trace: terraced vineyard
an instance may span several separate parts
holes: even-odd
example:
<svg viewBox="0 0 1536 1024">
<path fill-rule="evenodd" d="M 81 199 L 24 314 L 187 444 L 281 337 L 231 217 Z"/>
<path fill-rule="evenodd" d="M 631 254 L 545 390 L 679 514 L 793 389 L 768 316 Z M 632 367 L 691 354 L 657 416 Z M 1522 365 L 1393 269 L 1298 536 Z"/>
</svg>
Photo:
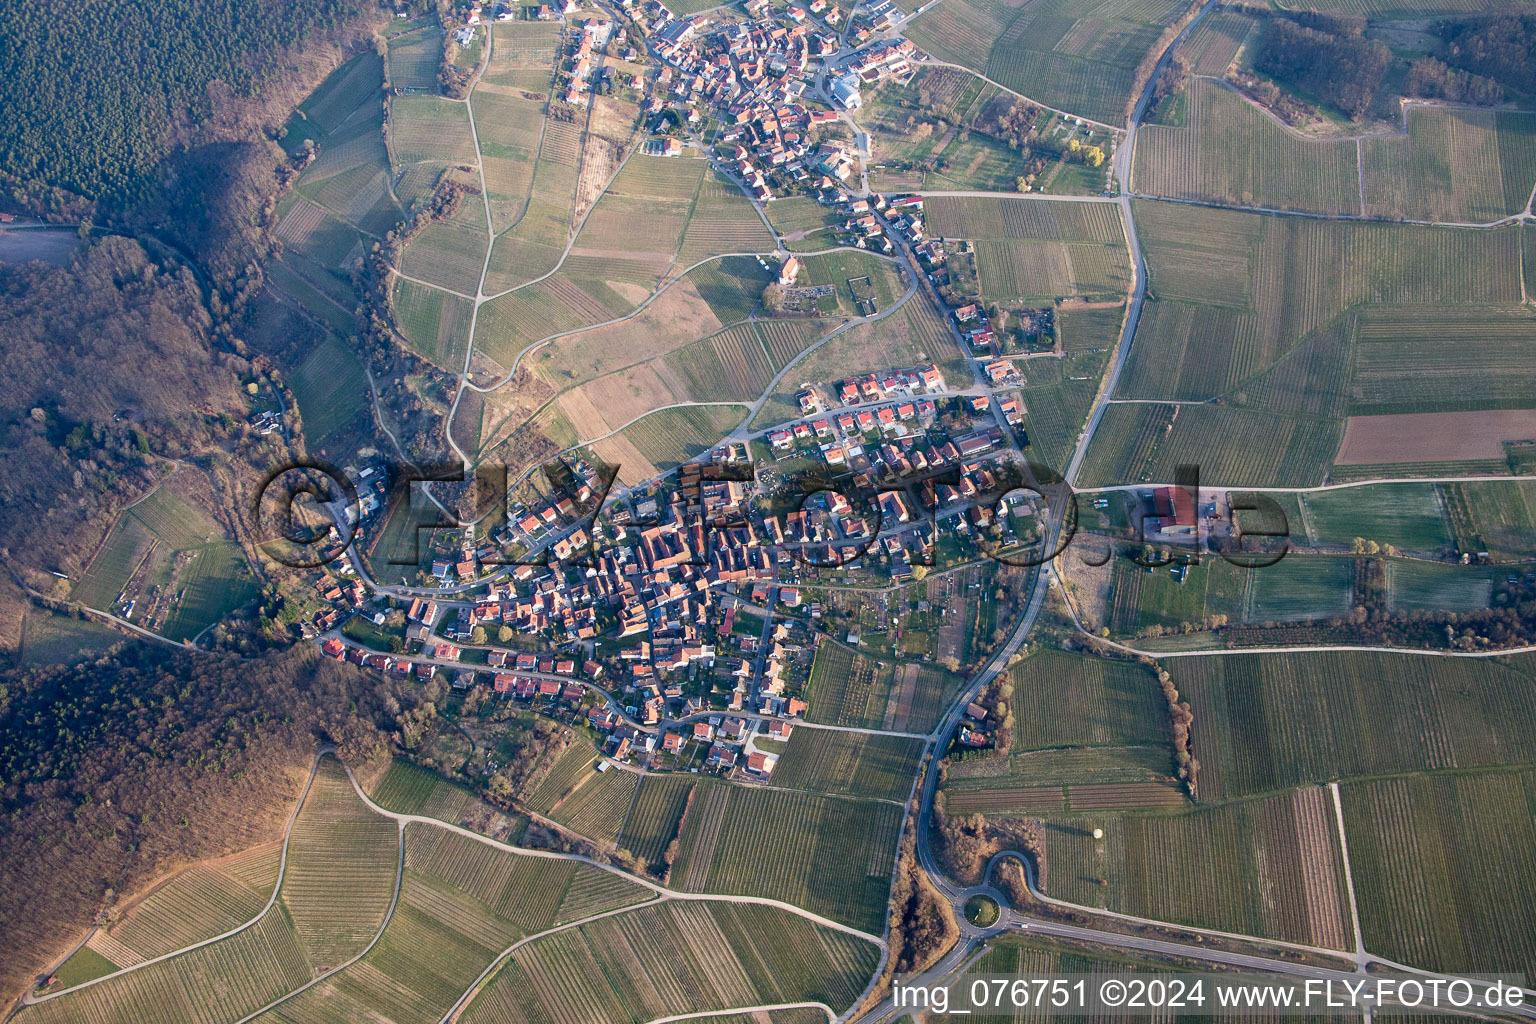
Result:
<svg viewBox="0 0 1536 1024">
<path fill-rule="evenodd" d="M 345 772 L 333 758 L 324 759 L 289 839 L 287 868 L 278 899 L 290 922 L 300 947 L 312 964 L 333 968 L 362 952 L 380 929 L 390 908 L 401 855 L 399 831 L 395 823 L 372 812 L 359 800 Z"/>
<path fill-rule="evenodd" d="M 802 727 L 795 729 L 774 771 L 773 782 L 778 786 L 839 794 L 905 801 L 909 794 L 924 747 L 923 741 L 899 737 L 841 732 Z"/>
<path fill-rule="evenodd" d="M 1498 971 L 1530 972 L 1536 965 L 1536 939 L 1529 926 L 1526 895 L 1536 889 L 1536 772 L 1434 774 L 1347 784 L 1341 787 L 1350 854 L 1366 946 L 1373 952 L 1425 969 L 1468 973 Z"/>
<path fill-rule="evenodd" d="M 660 863 L 666 846 L 678 835 L 685 809 L 690 799 L 697 796 L 697 780 L 684 775 L 666 774 L 650 774 L 641 779 L 635 800 L 617 841 L 618 848 L 627 850 L 653 866 Z"/>
<path fill-rule="evenodd" d="M 596 750 L 582 737 L 578 737 L 563 750 L 542 781 L 526 798 L 526 806 L 536 813 L 547 814 L 565 795 L 591 775 L 598 758 Z"/>
<path fill-rule="evenodd" d="M 321 968 L 334 968 L 361 951 L 380 929 L 390 905 L 402 853 L 396 825 L 367 811 L 334 758 L 325 758 L 291 832 L 287 866 L 276 904 L 253 924 L 228 937 L 100 980 L 21 1010 L 16 1019 L 27 1024 L 112 1024 L 149 1020 L 171 1024 L 218 1024 L 251 1014 L 309 982 Z M 244 864 L 242 874 L 259 882 L 271 868 Z"/>
<path fill-rule="evenodd" d="M 1525 739 L 1536 726 L 1536 700 L 1530 655 L 1498 661 L 1357 652 L 1318 652 L 1298 654 L 1233 655 L 1179 659 L 1168 667 L 1194 714 L 1202 797 L 1218 799 L 1269 791 L 1305 782 L 1436 769 L 1525 764 L 1531 760 Z"/>
<path fill-rule="evenodd" d="M 805 1001 L 823 1002 L 840 1011 L 851 1005 L 879 960 L 875 944 L 768 907 L 668 902 L 537 939 L 513 954 L 467 1007 L 462 1019 L 468 1024 L 559 1020 L 582 1024 L 635 1024 L 671 1015 L 727 1007 Z"/>
<path fill-rule="evenodd" d="M 1107 811 L 1087 816 L 1047 816 L 1053 827 L 1046 829 L 1047 894 L 1066 900 L 1162 920 L 1344 949 L 1353 944 L 1334 810 L 1326 789 L 1312 788 L 1269 798 L 1170 814 L 1119 814 Z M 1104 839 L 1093 839 L 1094 828 L 1103 829 Z"/>
<path fill-rule="evenodd" d="M 605 843 L 611 843 L 618 837 L 633 802 L 640 777 L 637 773 L 611 768 L 606 772 L 587 779 L 581 786 L 554 806 L 549 814 L 551 818 L 581 834 Z"/>
<path fill-rule="evenodd" d="M 715 786 L 696 794 L 682 827 L 679 856 L 673 866 L 670 884 L 683 890 L 774 897 L 866 931 L 879 931 L 889 893 L 902 810 L 889 804 L 735 786 Z"/>
<path fill-rule="evenodd" d="M 388 811 L 405 814 L 419 814 L 456 824 L 473 799 L 466 790 L 402 758 L 393 758 L 385 773 L 375 784 L 369 795 L 374 802 Z"/>
</svg>

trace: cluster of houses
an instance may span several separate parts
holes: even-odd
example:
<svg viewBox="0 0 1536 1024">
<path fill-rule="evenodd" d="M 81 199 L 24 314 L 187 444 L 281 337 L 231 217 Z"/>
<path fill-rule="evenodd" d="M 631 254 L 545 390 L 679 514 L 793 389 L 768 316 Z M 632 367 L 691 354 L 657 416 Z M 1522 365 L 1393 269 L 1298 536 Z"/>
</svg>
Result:
<svg viewBox="0 0 1536 1024">
<path fill-rule="evenodd" d="M 774 12 L 768 0 L 748 0 L 743 4 L 751 20 L 713 22 L 707 14 L 679 18 L 659 0 L 624 0 L 624 6 L 646 33 L 663 66 L 644 111 L 657 119 L 670 111 L 685 124 L 698 125 L 710 114 L 722 124 L 714 139 L 749 193 L 761 203 L 774 200 L 777 187 L 832 191 L 856 171 L 855 157 L 847 146 L 835 140 L 812 146 L 811 133 L 817 126 L 838 120 L 835 112 L 806 105 L 802 100 L 808 86 L 812 62 L 839 54 L 841 11 L 831 0 L 795 0 L 782 12 Z M 830 86 L 833 102 L 850 109 L 859 105 L 858 86 L 913 74 L 914 45 L 904 38 L 877 42 L 856 54 Z M 853 36 L 860 41 L 900 20 L 901 12 L 883 0 L 878 10 L 856 28 Z"/>
<path fill-rule="evenodd" d="M 599 83 L 601 76 L 610 72 L 600 67 L 599 56 L 612 36 L 614 25 L 611 20 L 599 18 L 587 18 L 576 27 L 576 46 L 571 67 L 565 81 L 564 99 L 567 104 L 576 105 Z"/>
<path fill-rule="evenodd" d="M 829 90 L 834 103 L 845 110 L 854 110 L 862 106 L 861 87 L 890 79 L 902 81 L 909 80 L 915 69 L 912 62 L 917 48 L 905 37 L 876 43 L 858 52 L 846 66 L 846 71 L 831 82 Z M 893 11 L 900 18 L 900 12 L 887 4 L 887 14 Z"/>
</svg>

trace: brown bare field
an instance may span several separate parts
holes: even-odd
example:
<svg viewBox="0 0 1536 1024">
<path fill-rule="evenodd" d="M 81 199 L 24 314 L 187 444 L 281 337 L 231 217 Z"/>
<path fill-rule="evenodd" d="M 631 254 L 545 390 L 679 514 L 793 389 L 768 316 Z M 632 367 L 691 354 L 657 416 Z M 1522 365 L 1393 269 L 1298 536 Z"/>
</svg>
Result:
<svg viewBox="0 0 1536 1024">
<path fill-rule="evenodd" d="M 593 403 L 585 389 L 578 388 L 562 393 L 555 402 L 575 430 L 579 438 L 591 438 L 600 436 L 612 429 L 603 415 Z"/>
<path fill-rule="evenodd" d="M 538 374 L 553 382 L 590 379 L 616 370 L 645 358 L 667 352 L 692 340 L 713 334 L 723 326 L 692 282 L 685 278 L 667 289 L 640 315 L 625 321 L 558 340 L 536 355 L 534 361 Z"/>
<path fill-rule="evenodd" d="M 660 362 L 652 362 L 615 374 L 610 374 L 582 386 L 592 405 L 600 411 L 608 426 L 600 434 L 617 428 L 660 407 L 675 404 L 680 400 L 676 389 L 656 371 L 664 368 Z"/>
<path fill-rule="evenodd" d="M 578 220 L 596 203 L 622 162 L 626 151 L 634 140 L 634 129 L 639 117 L 639 105 L 612 97 L 599 97 L 593 99 L 590 119 L 577 187 L 574 217 Z"/>
<path fill-rule="evenodd" d="M 1536 410 L 1484 410 L 1474 411 L 1349 417 L 1336 465 L 1438 462 L 1500 459 L 1504 457 L 1502 441 L 1536 438 Z"/>
<path fill-rule="evenodd" d="M 626 436 L 620 434 L 594 444 L 591 449 L 607 465 L 618 466 L 618 478 L 620 485 L 631 486 L 659 475 L 659 471 Z"/>
</svg>

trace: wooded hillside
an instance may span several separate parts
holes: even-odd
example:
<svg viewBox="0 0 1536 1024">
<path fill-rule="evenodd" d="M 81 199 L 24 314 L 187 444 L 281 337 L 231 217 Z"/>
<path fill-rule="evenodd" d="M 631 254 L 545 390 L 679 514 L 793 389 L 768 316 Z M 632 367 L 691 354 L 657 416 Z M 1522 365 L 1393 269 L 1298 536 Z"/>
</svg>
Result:
<svg viewBox="0 0 1536 1024">
<path fill-rule="evenodd" d="M 375 6 L 367 0 L 159 0 L 151 5 L 95 2 L 73 4 L 12 3 L 0 8 L 0 106 L 0 169 L 22 181 L 36 181 L 118 204 L 149 192 L 156 166 L 176 142 L 189 142 L 195 127 L 249 124 L 250 106 L 284 101 L 284 76 L 306 79 L 298 47 L 321 36 L 344 32 L 350 21 Z"/>
<path fill-rule="evenodd" d="M 357 762 L 382 751 L 387 729 L 416 697 L 352 666 L 325 660 L 307 645 L 253 660 L 176 651 L 162 645 L 126 643 L 112 654 L 77 666 L 0 671 L 0 808 L 7 818 L 0 837 L 0 984 L 7 1002 L 88 927 L 102 907 L 186 862 L 233 852 L 280 836 L 318 744 L 336 742 L 342 759 Z"/>
</svg>

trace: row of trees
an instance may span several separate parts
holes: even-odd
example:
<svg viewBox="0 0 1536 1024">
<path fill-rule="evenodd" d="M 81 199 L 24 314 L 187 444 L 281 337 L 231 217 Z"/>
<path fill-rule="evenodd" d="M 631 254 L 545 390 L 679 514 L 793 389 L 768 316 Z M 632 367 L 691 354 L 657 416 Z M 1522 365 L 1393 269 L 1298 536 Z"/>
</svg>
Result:
<svg viewBox="0 0 1536 1024">
<path fill-rule="evenodd" d="M 1190 704 L 1182 699 L 1169 673 L 1150 658 L 1144 658 L 1142 662 L 1155 672 L 1169 711 L 1178 777 L 1185 782 L 1192 799 L 1198 799 L 1198 778 L 1199 762 L 1193 755 L 1191 743 L 1192 710 Z"/>
</svg>

